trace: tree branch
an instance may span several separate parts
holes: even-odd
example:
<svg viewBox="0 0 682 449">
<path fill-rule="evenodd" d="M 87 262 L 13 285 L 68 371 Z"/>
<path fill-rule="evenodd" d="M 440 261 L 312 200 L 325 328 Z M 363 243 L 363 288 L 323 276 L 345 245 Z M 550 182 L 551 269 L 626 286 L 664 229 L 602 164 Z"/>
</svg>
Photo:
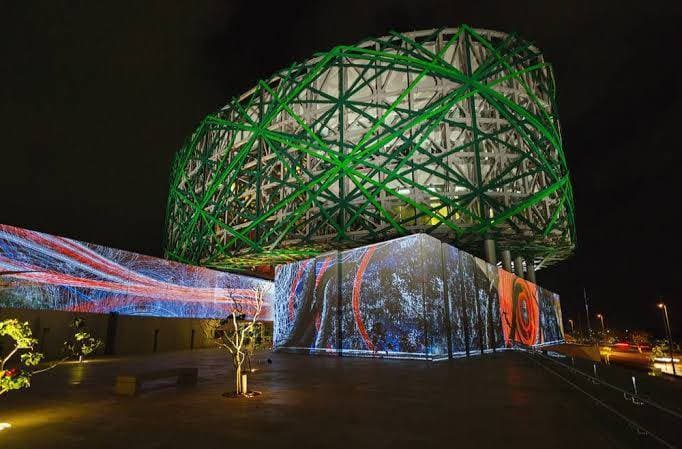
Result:
<svg viewBox="0 0 682 449">
<path fill-rule="evenodd" d="M 18 344 L 2 361 L 2 362 L 0 365 L 0 369 L 4 369 L 4 366 L 20 348 Z"/>
<path fill-rule="evenodd" d="M 67 356 L 55 362 L 51 365 L 49 367 L 38 370 L 33 371 L 32 374 L 36 374 L 44 372 L 50 370 L 63 363 L 69 359 L 69 357 Z"/>
</svg>

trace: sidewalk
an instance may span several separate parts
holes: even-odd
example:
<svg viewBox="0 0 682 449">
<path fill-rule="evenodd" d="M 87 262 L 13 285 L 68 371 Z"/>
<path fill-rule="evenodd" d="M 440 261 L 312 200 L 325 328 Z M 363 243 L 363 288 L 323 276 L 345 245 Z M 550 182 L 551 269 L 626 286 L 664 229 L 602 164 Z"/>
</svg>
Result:
<svg viewBox="0 0 682 449">
<path fill-rule="evenodd" d="M 0 399 L 0 421 L 10 422 L 13 427 L 0 433 L 0 448 L 85 448 L 202 448 L 233 447 L 304 448 L 308 447 L 351 448 L 441 447 L 548 448 L 614 448 L 647 447 L 648 441 L 534 363 L 526 354 L 507 352 L 440 363 L 324 357 L 261 353 L 254 364 L 261 369 L 249 378 L 250 388 L 262 391 L 262 396 L 248 400 L 223 398 L 221 393 L 233 387 L 228 357 L 216 350 L 199 350 L 145 356 L 98 360 L 82 365 L 63 365 L 35 380 L 33 388 Z M 126 371 L 141 371 L 180 366 L 196 366 L 199 370 L 198 386 L 180 389 L 162 381 L 135 398 L 113 396 L 111 392 L 116 374 Z"/>
</svg>

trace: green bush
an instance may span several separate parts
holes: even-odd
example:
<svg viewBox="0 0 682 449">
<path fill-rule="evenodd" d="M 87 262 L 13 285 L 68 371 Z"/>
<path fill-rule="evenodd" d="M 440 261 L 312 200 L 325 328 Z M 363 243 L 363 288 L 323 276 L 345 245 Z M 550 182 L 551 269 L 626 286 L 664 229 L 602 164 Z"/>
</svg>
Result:
<svg viewBox="0 0 682 449">
<path fill-rule="evenodd" d="M 43 354 L 36 351 L 37 340 L 33 336 L 28 322 L 22 323 L 15 319 L 8 319 L 0 322 L 0 337 L 7 337 L 11 340 L 10 349 L 7 354 L 3 354 L 0 363 L 0 396 L 9 391 L 29 387 L 31 378 L 34 373 L 35 368 L 43 358 Z M 16 364 L 12 368 L 7 368 L 8 364 Z"/>
</svg>

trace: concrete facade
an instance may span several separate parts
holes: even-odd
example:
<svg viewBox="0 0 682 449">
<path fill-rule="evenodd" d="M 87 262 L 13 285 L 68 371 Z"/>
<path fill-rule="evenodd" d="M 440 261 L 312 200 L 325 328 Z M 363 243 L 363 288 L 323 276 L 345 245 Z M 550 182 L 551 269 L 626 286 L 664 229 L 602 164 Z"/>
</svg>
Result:
<svg viewBox="0 0 682 449">
<path fill-rule="evenodd" d="M 65 312 L 61 311 L 2 308 L 0 312 L 0 320 L 13 318 L 30 323 L 34 336 L 39 342 L 38 348 L 49 360 L 59 357 L 63 343 L 68 338 L 70 330 L 69 325 L 76 316 L 84 318 L 88 331 L 95 337 L 101 339 L 104 344 L 98 351 L 98 355 L 104 353 L 107 346 L 111 346 L 114 354 L 121 355 L 138 354 L 214 347 L 212 341 L 206 336 L 202 324 L 207 320 L 184 318 L 165 318 L 119 315 L 115 320 L 115 332 L 110 332 L 116 337 L 107 341 L 110 315 L 104 314 Z"/>
<path fill-rule="evenodd" d="M 374 357 L 379 352 L 385 357 L 439 360 L 522 346 L 538 346 L 563 341 L 563 328 L 559 296 L 523 278 L 523 271 L 517 276 L 455 247 L 426 234 L 415 234 L 377 244 L 331 253 L 279 266 L 276 274 L 273 310 L 274 324 L 274 347 L 280 350 L 318 354 L 337 354 Z M 493 260 L 493 241 L 489 240 L 489 254 Z"/>
</svg>

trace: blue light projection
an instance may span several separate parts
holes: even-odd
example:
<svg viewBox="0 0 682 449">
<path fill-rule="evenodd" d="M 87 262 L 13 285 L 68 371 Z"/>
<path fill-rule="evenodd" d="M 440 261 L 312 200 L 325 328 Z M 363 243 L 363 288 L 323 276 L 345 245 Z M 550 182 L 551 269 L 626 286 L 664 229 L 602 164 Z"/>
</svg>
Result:
<svg viewBox="0 0 682 449">
<path fill-rule="evenodd" d="M 248 315 L 252 312 L 255 302 L 256 288 L 266 291 L 265 304 L 260 316 L 264 320 L 271 320 L 270 313 L 272 282 L 241 275 L 226 273 L 105 247 L 0 224 L 0 272 L 5 272 L 0 285 L 0 307 L 8 307 L 103 313 L 116 312 L 128 315 L 144 315 L 166 317 L 224 318 L 235 309 Z"/>
<path fill-rule="evenodd" d="M 328 253 L 315 258 L 279 266 L 275 275 L 274 322 L 274 344 L 277 349 L 309 352 L 437 360 L 522 345 L 536 345 L 562 341 L 563 335 L 559 298 L 554 294 L 429 236 L 417 234 L 386 242 L 345 251 Z"/>
</svg>

